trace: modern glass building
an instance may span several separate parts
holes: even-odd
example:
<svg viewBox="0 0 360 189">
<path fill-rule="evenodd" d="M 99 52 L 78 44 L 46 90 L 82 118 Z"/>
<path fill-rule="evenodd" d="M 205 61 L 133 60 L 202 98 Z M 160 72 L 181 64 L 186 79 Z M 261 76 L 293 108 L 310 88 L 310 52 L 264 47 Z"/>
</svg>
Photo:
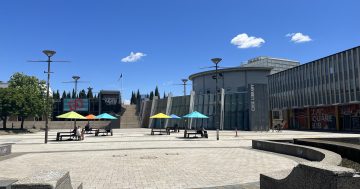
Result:
<svg viewBox="0 0 360 189">
<path fill-rule="evenodd" d="M 268 130 L 269 126 L 269 113 L 267 94 L 267 77 L 270 73 L 271 68 L 267 67 L 233 67 L 235 68 L 222 69 L 218 70 L 219 77 L 218 82 L 218 100 L 216 103 L 215 88 L 216 89 L 214 76 L 216 76 L 215 70 L 202 72 L 191 75 L 189 78 L 193 83 L 193 88 L 191 95 L 174 97 L 170 96 L 164 99 L 156 99 L 142 102 L 140 117 L 143 127 L 163 127 L 176 124 L 181 127 L 193 128 L 220 129 L 228 130 L 232 129 L 247 130 Z M 193 111 L 198 111 L 208 116 L 208 119 L 194 119 L 168 120 L 165 124 L 153 119 L 149 119 L 150 116 L 158 113 L 175 114 L 179 116 L 183 116 Z M 219 121 L 217 125 L 215 121 L 216 116 Z"/>
<path fill-rule="evenodd" d="M 297 129 L 311 129 L 334 130 L 360 130 L 360 81 L 359 77 L 360 73 L 360 47 L 355 47 L 305 64 L 283 71 L 273 74 L 269 76 L 269 97 L 271 112 L 271 123 L 275 124 L 281 120 L 286 120 L 288 128 Z"/>
</svg>

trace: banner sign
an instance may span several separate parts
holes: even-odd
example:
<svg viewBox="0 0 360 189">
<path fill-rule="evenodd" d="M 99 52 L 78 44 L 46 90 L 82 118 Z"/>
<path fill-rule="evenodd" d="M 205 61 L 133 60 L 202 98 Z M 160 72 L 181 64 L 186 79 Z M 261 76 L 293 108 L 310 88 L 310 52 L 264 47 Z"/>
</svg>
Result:
<svg viewBox="0 0 360 189">
<path fill-rule="evenodd" d="M 63 111 L 79 111 L 77 112 L 84 111 L 88 111 L 89 105 L 89 100 L 87 99 L 64 99 L 63 104 Z"/>
<path fill-rule="evenodd" d="M 333 107 L 320 107 L 318 108 L 312 108 L 310 109 L 310 113 L 311 125 L 312 129 L 318 129 L 331 130 L 335 130 L 336 128 L 336 123 L 335 108 Z"/>
</svg>

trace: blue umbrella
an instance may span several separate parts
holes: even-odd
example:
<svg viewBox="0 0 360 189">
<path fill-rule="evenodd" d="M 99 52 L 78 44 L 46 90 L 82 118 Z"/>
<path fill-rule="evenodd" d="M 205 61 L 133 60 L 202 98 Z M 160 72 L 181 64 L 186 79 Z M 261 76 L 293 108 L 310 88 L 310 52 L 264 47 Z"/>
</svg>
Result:
<svg viewBox="0 0 360 189">
<path fill-rule="evenodd" d="M 174 114 L 172 114 L 169 116 L 173 119 L 180 119 L 182 118 Z"/>
<path fill-rule="evenodd" d="M 98 119 L 117 119 L 117 118 L 112 116 L 112 115 L 106 113 L 102 113 L 104 114 L 101 114 L 95 117 Z"/>
<path fill-rule="evenodd" d="M 200 113 L 196 111 L 193 112 L 182 117 L 187 118 L 209 118 L 209 117 Z"/>
</svg>

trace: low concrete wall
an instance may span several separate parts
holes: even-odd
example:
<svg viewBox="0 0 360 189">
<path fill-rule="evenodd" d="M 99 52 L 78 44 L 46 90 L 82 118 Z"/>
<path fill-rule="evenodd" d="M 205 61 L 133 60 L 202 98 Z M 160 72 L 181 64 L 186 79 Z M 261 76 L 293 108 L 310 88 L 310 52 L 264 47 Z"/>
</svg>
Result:
<svg viewBox="0 0 360 189">
<path fill-rule="evenodd" d="M 75 188 L 78 189 L 82 189 L 82 185 L 81 183 L 74 186 L 71 181 L 69 171 L 57 170 L 55 171 L 40 171 L 39 173 L 35 174 L 34 175 L 20 180 L 12 184 L 11 187 L 13 189 L 71 189 Z"/>
<path fill-rule="evenodd" d="M 10 144 L 0 144 L 0 156 L 3 156 L 11 154 L 12 145 Z"/>
<path fill-rule="evenodd" d="M 306 159 L 311 161 L 315 161 L 325 163 L 323 164 L 340 165 L 342 160 L 342 159 L 340 155 L 330 151 L 316 148 L 312 147 L 303 146 L 289 143 L 276 142 L 272 141 L 257 140 L 253 140 L 252 143 L 252 148 L 262 150 L 278 153 L 294 156 Z"/>
<path fill-rule="evenodd" d="M 335 152 L 341 155 L 341 156 L 356 162 L 360 163 L 360 144 L 354 144 L 348 143 L 349 142 L 353 142 L 357 140 L 358 139 L 345 139 L 347 143 L 343 142 L 338 142 L 342 140 L 340 139 L 334 139 L 337 141 L 330 141 L 314 139 L 294 139 L 294 143 L 302 145 L 312 146 L 314 147 L 321 148 Z"/>
<path fill-rule="evenodd" d="M 90 121 L 90 126 L 94 128 L 103 128 L 109 126 L 112 128 L 120 128 L 120 125 L 119 120 L 109 121 L 104 121 L 100 120 L 102 121 Z M 49 121 L 49 129 L 72 129 L 74 126 L 74 121 Z M 34 128 L 39 129 L 44 129 L 45 127 L 45 121 L 25 121 L 24 124 L 24 128 L 30 129 Z M 12 126 L 15 128 L 20 128 L 21 122 L 19 121 L 10 122 L 12 121 L 6 123 L 8 128 L 12 128 Z M 87 121 L 77 121 L 77 125 L 83 127 L 89 122 Z"/>
<path fill-rule="evenodd" d="M 360 188 L 360 176 L 355 174 L 355 170 L 347 168 L 325 164 L 313 162 L 307 162 L 305 163 L 301 163 L 297 166 L 288 174 L 288 170 L 263 174 L 260 175 L 260 189 L 325 189 L 351 189 Z"/>
</svg>

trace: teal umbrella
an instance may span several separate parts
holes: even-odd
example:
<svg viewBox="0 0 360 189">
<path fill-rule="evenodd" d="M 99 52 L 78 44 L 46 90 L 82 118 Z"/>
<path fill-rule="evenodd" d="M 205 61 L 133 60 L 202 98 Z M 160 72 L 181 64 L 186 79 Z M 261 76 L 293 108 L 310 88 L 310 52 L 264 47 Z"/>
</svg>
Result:
<svg viewBox="0 0 360 189">
<path fill-rule="evenodd" d="M 109 114 L 105 113 L 99 115 L 95 117 L 98 119 L 113 119 L 111 120 L 117 119 L 117 118 Z"/>
<path fill-rule="evenodd" d="M 171 119 L 180 119 L 182 118 L 174 114 L 172 114 L 170 115 Z"/>
<path fill-rule="evenodd" d="M 182 117 L 187 118 L 209 118 L 209 117 L 200 113 L 196 111 L 193 112 Z"/>
</svg>

